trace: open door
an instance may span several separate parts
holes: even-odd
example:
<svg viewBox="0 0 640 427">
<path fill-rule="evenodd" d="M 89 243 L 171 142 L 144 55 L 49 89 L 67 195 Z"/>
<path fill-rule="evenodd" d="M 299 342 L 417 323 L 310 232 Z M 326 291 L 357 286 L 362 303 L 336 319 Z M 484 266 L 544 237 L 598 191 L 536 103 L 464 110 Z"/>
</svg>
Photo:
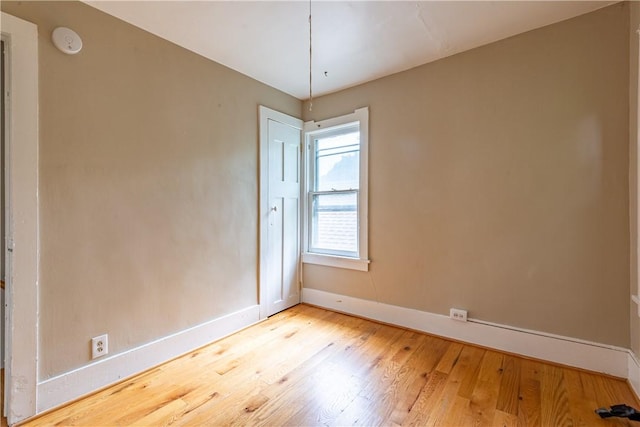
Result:
<svg viewBox="0 0 640 427">
<path fill-rule="evenodd" d="M 260 187 L 260 315 L 264 318 L 297 304 L 300 302 L 300 280 L 301 192 L 301 143 L 302 121 L 292 117 L 261 106 L 259 111 L 260 121 Z"/>
</svg>

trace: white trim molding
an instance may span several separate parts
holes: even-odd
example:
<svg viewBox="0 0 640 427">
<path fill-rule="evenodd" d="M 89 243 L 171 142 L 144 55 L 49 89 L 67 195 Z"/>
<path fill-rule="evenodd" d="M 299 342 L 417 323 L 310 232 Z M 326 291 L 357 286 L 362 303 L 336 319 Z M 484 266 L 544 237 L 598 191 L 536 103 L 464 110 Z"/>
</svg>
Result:
<svg viewBox="0 0 640 427">
<path fill-rule="evenodd" d="M 8 49 L 8 95 L 4 93 L 7 116 L 6 124 L 7 140 L 6 155 L 7 161 L 7 204 L 10 208 L 7 218 L 8 226 L 7 244 L 9 249 L 6 264 L 7 280 L 6 295 L 6 343 L 8 351 L 5 355 L 5 368 L 8 393 L 5 395 L 8 423 L 13 424 L 35 414 L 36 404 L 38 321 L 38 98 L 38 34 L 36 25 L 3 12 L 1 16 L 1 33 Z"/>
<path fill-rule="evenodd" d="M 302 262 L 304 263 L 328 266 L 332 267 L 350 269 L 361 271 L 368 271 L 370 262 L 370 260 L 366 259 L 351 258 L 332 255 L 320 254 L 306 252 L 302 252 Z"/>
<path fill-rule="evenodd" d="M 524 356 L 569 366 L 607 374 L 622 378 L 629 378 L 630 350 L 623 348 L 540 332 L 515 328 L 508 326 L 489 323 L 480 323 L 472 319 L 466 322 L 454 321 L 447 316 L 321 291 L 304 287 L 302 295 L 303 302 L 328 309 L 374 320 L 460 341 Z M 640 386 L 640 368 L 638 368 L 637 382 Z"/>
<path fill-rule="evenodd" d="M 46 411 L 88 394 L 187 353 L 259 322 L 259 306 L 255 305 L 168 336 L 119 354 L 103 359 L 91 364 L 46 380 L 38 383 L 37 414 Z"/>
</svg>

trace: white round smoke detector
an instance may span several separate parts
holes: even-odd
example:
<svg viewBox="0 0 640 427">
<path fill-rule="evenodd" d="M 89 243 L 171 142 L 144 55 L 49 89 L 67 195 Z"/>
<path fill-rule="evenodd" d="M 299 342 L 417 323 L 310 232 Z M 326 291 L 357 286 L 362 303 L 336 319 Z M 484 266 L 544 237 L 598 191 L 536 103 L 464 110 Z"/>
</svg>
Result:
<svg viewBox="0 0 640 427">
<path fill-rule="evenodd" d="M 55 46 L 61 51 L 67 54 L 77 54 L 81 50 L 83 45 L 80 37 L 77 33 L 70 29 L 65 27 L 58 27 L 53 31 L 52 36 L 52 40 Z"/>
</svg>

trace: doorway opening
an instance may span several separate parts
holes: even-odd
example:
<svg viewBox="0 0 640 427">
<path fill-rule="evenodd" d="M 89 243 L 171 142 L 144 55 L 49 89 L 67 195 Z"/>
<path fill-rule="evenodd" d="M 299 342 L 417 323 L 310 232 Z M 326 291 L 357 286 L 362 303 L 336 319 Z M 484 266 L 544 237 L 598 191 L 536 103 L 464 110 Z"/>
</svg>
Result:
<svg viewBox="0 0 640 427">
<path fill-rule="evenodd" d="M 6 92 L 6 64 L 7 58 L 4 40 L 0 40 L 0 92 L 2 96 L 0 100 L 0 141 L 0 317 L 1 321 L 0 334 L 0 402 L 2 406 L 2 413 L 0 421 L 0 425 L 3 427 L 7 425 L 4 394 L 4 387 L 5 333 L 5 288 L 6 234 L 5 211 L 7 210 L 5 198 L 5 162 L 6 116 L 5 94 Z"/>
<path fill-rule="evenodd" d="M 2 245 L 5 258 L 5 272 L 4 362 L 5 384 L 3 392 L 4 412 L 10 425 L 15 424 L 37 413 L 37 378 L 38 272 L 38 29 L 36 25 L 1 11 L 2 29 L 0 38 L 4 43 L 4 115 L 5 169 L 4 182 L 6 207 L 11 207 L 11 211 L 5 211 L 5 241 Z"/>
</svg>

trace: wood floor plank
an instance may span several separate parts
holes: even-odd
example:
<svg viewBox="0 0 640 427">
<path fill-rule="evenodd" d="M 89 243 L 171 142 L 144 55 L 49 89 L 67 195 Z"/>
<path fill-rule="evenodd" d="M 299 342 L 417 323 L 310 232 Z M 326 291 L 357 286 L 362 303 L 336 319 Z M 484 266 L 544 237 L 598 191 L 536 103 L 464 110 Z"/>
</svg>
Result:
<svg viewBox="0 0 640 427">
<path fill-rule="evenodd" d="M 478 354 L 475 347 L 465 346 L 458 343 L 452 343 L 433 372 L 438 373 L 450 372 L 446 376 L 446 380 L 435 393 L 431 394 L 427 400 L 422 400 L 420 396 L 418 397 L 419 405 L 415 405 L 407 419 L 407 423 L 411 425 L 423 425 L 438 426 L 443 425 L 444 420 L 459 396 L 459 391 L 466 380 L 469 379 L 468 363 L 474 363 L 477 361 L 472 362 L 468 355 L 470 353 Z M 484 355 L 485 351 L 481 349 L 479 354 Z M 424 391 L 428 390 L 426 385 Z"/>
<path fill-rule="evenodd" d="M 569 414 L 569 409 L 567 393 L 564 382 L 563 369 L 559 367 L 551 365 L 544 365 L 542 371 L 543 380 L 541 386 L 541 420 L 543 425 L 558 426 L 567 426 L 571 425 Z"/>
<path fill-rule="evenodd" d="M 543 363 L 332 312 L 307 305 L 299 305 L 240 332 L 28 422 L 25 426 L 57 425 L 74 426 L 152 425 L 175 426 L 279 425 L 330 426 L 360 425 L 407 426 L 632 426 L 629 420 L 601 420 L 594 412 L 596 407 L 625 403 L 638 406 L 638 401 L 626 382 L 597 374 Z"/>
<path fill-rule="evenodd" d="M 449 375 L 436 370 L 433 370 L 427 378 L 427 382 L 420 392 L 409 414 L 405 419 L 403 425 L 420 426 L 426 425 L 432 414 L 432 410 L 437 404 L 443 396 L 445 387 Z"/>
<path fill-rule="evenodd" d="M 519 398 L 518 413 L 519 425 L 524 426 L 535 426 L 541 424 L 541 391 L 542 371 L 543 365 L 539 362 L 528 360 L 522 360 L 520 367 L 520 379 Z"/>
<path fill-rule="evenodd" d="M 184 410 L 187 405 L 187 403 L 180 399 L 176 399 L 166 402 L 166 404 L 161 406 L 144 416 L 135 420 L 135 426 L 165 426 L 171 424 Z M 116 425 L 122 425 L 122 422 L 116 422 Z"/>
<path fill-rule="evenodd" d="M 430 373 L 434 371 L 435 366 L 446 352 L 450 344 L 449 342 L 431 337 L 426 337 L 424 344 L 420 347 L 418 347 L 407 363 L 409 370 L 405 376 L 404 384 L 402 384 L 404 392 L 402 397 L 395 400 L 395 404 L 391 403 L 393 409 L 388 419 L 389 423 L 399 424 L 403 424 L 408 417 L 418 399 L 421 392 L 427 384 Z"/>
<path fill-rule="evenodd" d="M 497 427 L 518 427 L 518 419 L 517 415 L 499 410 L 495 410 L 494 418 L 491 425 Z"/>
<path fill-rule="evenodd" d="M 484 355 L 477 381 L 470 400 L 470 406 L 471 412 L 475 425 L 491 425 L 495 412 L 498 401 L 500 385 L 502 381 L 502 368 L 505 355 L 492 351 L 487 350 Z"/>
<path fill-rule="evenodd" d="M 460 386 L 457 394 L 462 397 L 466 398 L 467 400 L 471 399 L 472 394 L 477 382 L 484 354 L 486 350 L 471 346 L 467 346 L 462 351 L 458 360 L 459 368 L 464 371 L 464 375 L 460 381 Z"/>
<path fill-rule="evenodd" d="M 448 426 L 477 425 L 471 405 L 470 399 L 463 397 L 458 394 L 452 398 L 451 404 L 447 411 L 444 411 L 442 421 L 437 425 Z"/>
<path fill-rule="evenodd" d="M 450 373 L 454 366 L 457 364 L 460 354 L 464 348 L 463 344 L 455 342 L 451 344 L 435 369 L 444 373 Z"/>
<path fill-rule="evenodd" d="M 517 417 L 518 411 L 520 384 L 520 359 L 513 356 L 505 356 L 503 360 L 502 373 L 501 380 L 496 408 L 499 411 L 507 413 Z M 500 419 L 504 419 L 504 417 L 499 417 Z"/>
<path fill-rule="evenodd" d="M 370 401 L 378 402 L 379 409 L 377 414 L 388 423 L 400 424 L 408 413 L 410 408 L 415 401 L 421 389 L 427 381 L 423 374 L 431 370 L 433 365 L 425 358 L 416 356 L 416 354 L 425 354 L 424 350 L 428 343 L 427 339 L 420 339 L 416 342 L 400 342 L 396 353 L 380 373 L 379 380 L 369 382 L 367 386 L 360 395 Z M 374 373 L 373 378 L 377 378 Z M 417 380 L 418 384 L 414 384 Z"/>
</svg>

